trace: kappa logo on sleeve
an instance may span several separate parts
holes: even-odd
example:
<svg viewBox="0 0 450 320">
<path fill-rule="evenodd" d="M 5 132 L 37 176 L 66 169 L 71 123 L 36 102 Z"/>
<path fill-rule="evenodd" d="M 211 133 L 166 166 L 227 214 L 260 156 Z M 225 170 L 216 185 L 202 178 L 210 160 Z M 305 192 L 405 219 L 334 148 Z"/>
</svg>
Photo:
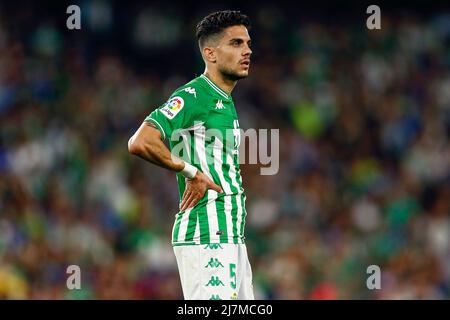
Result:
<svg viewBox="0 0 450 320">
<path fill-rule="evenodd" d="M 185 88 L 184 91 L 190 93 L 188 94 L 193 94 L 195 97 L 196 99 L 196 92 L 195 88 L 187 87 L 189 88 Z"/>
<path fill-rule="evenodd" d="M 178 96 L 172 98 L 164 104 L 164 106 L 159 110 L 169 119 L 173 119 L 180 111 L 184 106 L 184 102 L 183 98 L 182 98 Z"/>
</svg>

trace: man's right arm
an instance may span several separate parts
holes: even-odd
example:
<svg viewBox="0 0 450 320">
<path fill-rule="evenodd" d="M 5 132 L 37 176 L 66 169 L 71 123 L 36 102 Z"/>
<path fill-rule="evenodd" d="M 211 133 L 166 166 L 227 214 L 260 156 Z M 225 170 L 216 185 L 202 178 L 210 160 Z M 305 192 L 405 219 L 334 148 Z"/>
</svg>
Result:
<svg viewBox="0 0 450 320">
<path fill-rule="evenodd" d="M 173 156 L 162 140 L 162 137 L 160 132 L 152 122 L 143 122 L 139 129 L 136 132 L 128 141 L 128 149 L 130 153 L 138 156 L 152 163 L 167 169 L 178 172 L 184 169 L 185 165 L 183 161 Z"/>
<path fill-rule="evenodd" d="M 187 178 L 188 178 L 180 207 L 182 211 L 195 205 L 204 195 L 207 190 L 211 189 L 219 192 L 223 192 L 222 188 L 216 184 L 208 177 L 191 165 L 172 155 L 168 148 L 163 144 L 161 133 L 152 122 L 144 122 L 132 137 L 128 140 L 128 148 L 129 152 L 159 166 L 173 171 L 180 172 Z"/>
</svg>

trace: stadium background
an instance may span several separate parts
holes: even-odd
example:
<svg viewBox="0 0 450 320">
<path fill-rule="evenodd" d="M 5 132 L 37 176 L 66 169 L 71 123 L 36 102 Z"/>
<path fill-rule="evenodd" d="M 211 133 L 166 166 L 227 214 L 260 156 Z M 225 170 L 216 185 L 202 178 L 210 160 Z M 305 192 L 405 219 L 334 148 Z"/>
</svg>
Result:
<svg viewBox="0 0 450 320">
<path fill-rule="evenodd" d="M 382 30 L 371 31 L 366 28 L 366 6 L 345 2 L 341 6 L 319 3 L 304 5 L 241 2 L 208 4 L 194 1 L 173 4 L 164 2 L 75 1 L 81 7 L 82 30 L 66 30 L 67 4 L 24 1 L 0 2 L 0 299 L 179 299 L 183 297 L 169 239 L 178 198 L 174 175 L 127 153 L 127 140 L 151 111 L 162 104 L 172 90 L 204 71 L 194 36 L 196 22 L 206 14 L 221 9 L 240 9 L 252 18 L 253 61 L 249 78 L 240 82 L 233 93 L 242 128 L 280 128 L 280 172 L 273 176 L 260 176 L 258 165 L 242 165 L 243 177 L 248 199 L 247 245 L 253 270 L 256 299 L 450 299 L 450 192 L 449 185 L 450 45 L 450 12 L 446 6 L 381 5 Z M 67 265 L 79 265 L 82 272 L 82 290 L 66 289 Z M 382 273 L 382 290 L 367 290 L 367 266 L 379 265 Z"/>
</svg>

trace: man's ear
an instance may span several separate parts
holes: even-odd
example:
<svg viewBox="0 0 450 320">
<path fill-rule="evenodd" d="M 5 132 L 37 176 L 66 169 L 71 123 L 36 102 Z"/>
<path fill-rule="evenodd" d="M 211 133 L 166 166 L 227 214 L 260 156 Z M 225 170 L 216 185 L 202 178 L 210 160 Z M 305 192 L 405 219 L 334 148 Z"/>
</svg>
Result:
<svg viewBox="0 0 450 320">
<path fill-rule="evenodd" d="M 216 52 L 214 48 L 210 47 L 204 47 L 203 50 L 203 55 L 207 62 L 215 63 L 217 58 L 216 56 Z"/>
</svg>

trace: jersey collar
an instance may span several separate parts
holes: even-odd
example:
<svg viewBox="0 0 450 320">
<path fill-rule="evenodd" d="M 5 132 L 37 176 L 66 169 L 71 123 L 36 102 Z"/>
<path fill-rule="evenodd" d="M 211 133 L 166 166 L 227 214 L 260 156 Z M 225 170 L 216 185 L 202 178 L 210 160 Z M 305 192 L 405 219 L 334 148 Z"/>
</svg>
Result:
<svg viewBox="0 0 450 320">
<path fill-rule="evenodd" d="M 221 89 L 215 84 L 207 77 L 203 74 L 199 76 L 204 79 L 209 85 L 209 86 L 222 96 L 227 99 L 230 99 L 230 96 Z"/>
</svg>

